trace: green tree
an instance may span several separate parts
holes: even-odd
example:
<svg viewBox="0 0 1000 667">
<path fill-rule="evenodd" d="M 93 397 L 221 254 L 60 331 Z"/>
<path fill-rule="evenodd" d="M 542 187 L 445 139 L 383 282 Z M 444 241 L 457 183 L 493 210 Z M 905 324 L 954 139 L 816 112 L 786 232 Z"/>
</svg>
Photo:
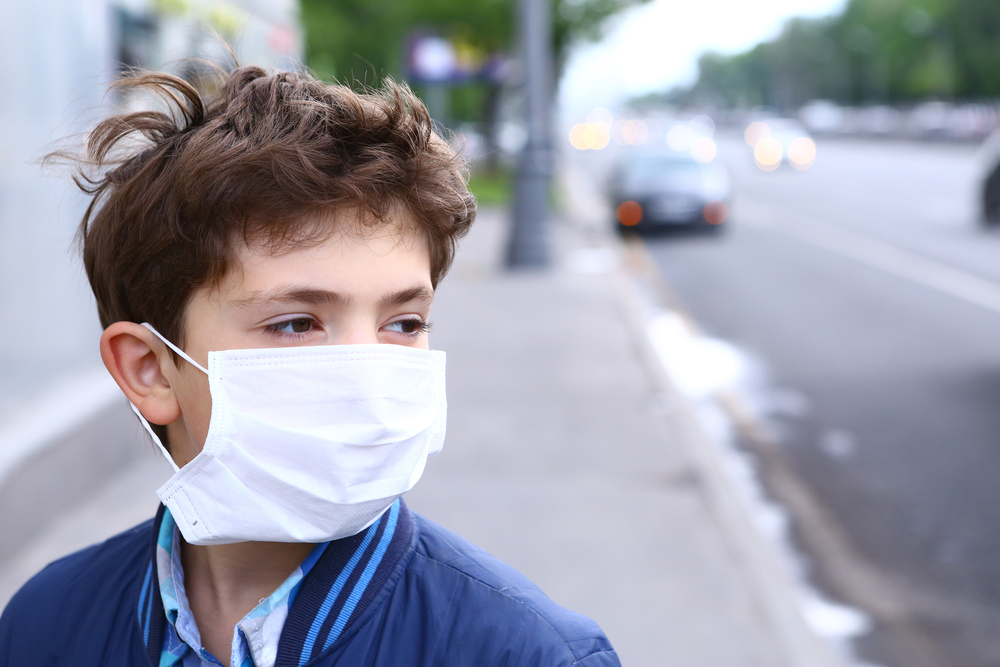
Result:
<svg viewBox="0 0 1000 667">
<path fill-rule="evenodd" d="M 322 78 L 336 78 L 342 82 L 375 84 L 384 76 L 402 78 L 405 74 L 405 53 L 407 37 L 416 29 L 424 29 L 442 35 L 479 52 L 482 57 L 511 53 L 516 36 L 516 0 L 381 0 L 377 3 L 366 0 L 301 0 L 302 16 L 306 34 L 306 64 Z M 574 40 L 599 36 L 601 24 L 607 17 L 625 8 L 649 0 L 553 0 L 553 36 L 557 67 L 561 67 L 568 45 Z M 461 120 L 482 120 L 482 109 L 476 104 L 489 98 L 489 92 L 472 86 L 471 91 L 456 91 L 457 115 Z"/>
<path fill-rule="evenodd" d="M 903 102 L 928 97 L 970 99 L 1000 95 L 1000 3 L 995 0 L 851 0 L 838 16 L 822 19 L 796 19 L 788 23 L 779 37 L 736 56 L 706 54 L 699 63 L 699 78 L 693 86 L 672 92 L 672 99 L 683 102 L 709 102 L 726 106 L 762 104 L 785 109 L 819 97 L 850 104 Z"/>
</svg>

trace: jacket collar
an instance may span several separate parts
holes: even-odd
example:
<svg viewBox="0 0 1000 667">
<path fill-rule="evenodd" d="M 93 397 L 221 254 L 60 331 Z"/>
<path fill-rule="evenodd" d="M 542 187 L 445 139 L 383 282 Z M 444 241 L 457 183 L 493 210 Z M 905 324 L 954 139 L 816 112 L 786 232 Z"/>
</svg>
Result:
<svg viewBox="0 0 1000 667">
<path fill-rule="evenodd" d="M 357 535 L 330 542 L 320 558 L 303 580 L 289 611 L 279 642 L 275 667 L 300 667 L 313 657 L 328 650 L 365 612 L 378 594 L 396 579 L 389 580 L 404 556 L 413 549 L 414 523 L 410 511 L 400 498 L 371 526 Z M 139 593 L 138 608 L 139 630 L 152 665 L 159 664 L 166 621 L 160 594 L 156 566 L 156 543 L 165 508 L 161 505 L 154 520 L 147 567 Z"/>
</svg>

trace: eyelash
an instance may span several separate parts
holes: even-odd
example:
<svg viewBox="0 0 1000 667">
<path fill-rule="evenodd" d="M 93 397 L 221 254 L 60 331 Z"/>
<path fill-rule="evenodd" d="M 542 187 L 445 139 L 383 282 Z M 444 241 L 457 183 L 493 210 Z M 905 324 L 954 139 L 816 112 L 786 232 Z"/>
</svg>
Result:
<svg viewBox="0 0 1000 667">
<path fill-rule="evenodd" d="M 307 335 L 313 330 L 302 332 L 293 332 L 291 333 L 280 330 L 284 327 L 296 322 L 309 322 L 311 326 L 316 324 L 316 320 L 312 318 L 298 317 L 273 323 L 264 327 L 265 332 L 273 336 L 281 338 L 296 338 Z M 423 320 L 419 318 L 409 318 L 411 319 L 397 320 L 388 324 L 399 324 L 408 325 L 413 327 L 415 331 L 409 332 L 398 332 L 406 336 L 415 336 L 428 333 L 432 327 L 432 323 Z"/>
<path fill-rule="evenodd" d="M 297 338 L 309 334 L 313 329 L 303 332 L 290 332 L 282 331 L 281 328 L 296 322 L 309 322 L 311 326 L 315 325 L 316 319 L 305 317 L 297 317 L 290 319 L 281 321 L 270 324 L 264 327 L 264 331 L 273 336 L 280 338 Z"/>
<path fill-rule="evenodd" d="M 415 330 L 412 332 L 400 332 L 404 335 L 411 336 L 416 336 L 421 334 L 425 334 L 430 331 L 432 324 L 421 319 L 417 318 L 409 318 L 411 319 L 397 320 L 389 324 L 401 324 L 413 326 Z"/>
</svg>

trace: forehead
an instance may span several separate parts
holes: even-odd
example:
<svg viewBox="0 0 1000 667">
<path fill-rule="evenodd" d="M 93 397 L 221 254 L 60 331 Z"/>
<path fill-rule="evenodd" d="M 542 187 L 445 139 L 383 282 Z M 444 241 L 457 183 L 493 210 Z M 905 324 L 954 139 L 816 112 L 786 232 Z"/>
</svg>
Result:
<svg viewBox="0 0 1000 667">
<path fill-rule="evenodd" d="M 408 217 L 401 215 L 385 221 L 362 220 L 354 211 L 343 213 L 326 213 L 313 215 L 298 221 L 294 234 L 281 239 L 263 239 L 237 245 L 234 264 L 220 282 L 218 292 L 272 289 L 275 285 L 289 283 L 314 283 L 343 289 L 408 282 L 430 282 L 431 264 L 429 249 L 425 236 Z"/>
</svg>

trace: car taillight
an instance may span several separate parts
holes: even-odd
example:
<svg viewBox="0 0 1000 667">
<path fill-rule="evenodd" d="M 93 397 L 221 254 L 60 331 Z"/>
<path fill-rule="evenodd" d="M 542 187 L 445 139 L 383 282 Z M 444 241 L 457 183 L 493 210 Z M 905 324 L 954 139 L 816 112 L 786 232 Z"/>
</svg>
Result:
<svg viewBox="0 0 1000 667">
<path fill-rule="evenodd" d="M 706 222 L 713 225 L 720 225 L 724 223 L 728 217 L 729 213 L 729 209 L 725 202 L 719 201 L 712 201 L 705 205 L 703 209 L 703 216 Z"/>
<path fill-rule="evenodd" d="M 619 205 L 616 211 L 616 217 L 621 224 L 627 226 L 635 226 L 642 220 L 643 212 L 641 205 L 634 201 L 625 201 Z"/>
</svg>

